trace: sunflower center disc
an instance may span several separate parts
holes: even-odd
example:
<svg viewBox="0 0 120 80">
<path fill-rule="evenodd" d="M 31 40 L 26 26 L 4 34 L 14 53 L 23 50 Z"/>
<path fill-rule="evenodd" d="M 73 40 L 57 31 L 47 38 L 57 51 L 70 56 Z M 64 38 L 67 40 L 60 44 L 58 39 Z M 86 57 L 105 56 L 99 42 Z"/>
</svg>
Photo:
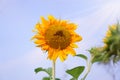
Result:
<svg viewBox="0 0 120 80">
<path fill-rule="evenodd" d="M 54 36 L 58 36 L 63 37 L 64 35 L 62 31 L 57 31 L 54 35 Z"/>
<path fill-rule="evenodd" d="M 51 47 L 55 49 L 62 49 L 60 50 L 64 49 L 70 45 L 71 40 L 71 36 L 69 32 L 69 31 L 62 27 L 51 27 L 47 29 L 45 35 L 45 39 L 47 44 Z"/>
</svg>

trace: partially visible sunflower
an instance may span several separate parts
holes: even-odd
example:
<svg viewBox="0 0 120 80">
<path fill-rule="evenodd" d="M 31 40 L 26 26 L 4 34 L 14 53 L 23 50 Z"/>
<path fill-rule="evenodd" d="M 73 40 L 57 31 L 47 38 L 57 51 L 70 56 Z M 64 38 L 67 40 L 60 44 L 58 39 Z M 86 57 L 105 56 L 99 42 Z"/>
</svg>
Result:
<svg viewBox="0 0 120 80">
<path fill-rule="evenodd" d="M 120 59 L 120 24 L 118 24 L 120 23 L 109 26 L 109 28 L 107 32 L 106 31 L 106 35 L 103 39 L 104 46 L 100 47 L 94 47 L 89 50 L 89 51 L 94 58 L 93 58 L 92 62 L 97 62 L 108 63 L 112 61 L 114 63 L 118 62 Z"/>
<path fill-rule="evenodd" d="M 68 54 L 70 54 L 74 56 L 75 54 L 76 56 L 76 53 L 74 49 L 72 48 L 77 48 L 78 46 L 74 43 L 82 40 L 82 37 L 75 33 L 74 30 L 76 30 L 77 26 L 77 25 L 73 23 L 69 23 L 68 21 L 64 20 L 57 19 L 50 15 L 49 14 L 48 19 L 47 21 L 44 17 L 41 17 L 41 24 L 39 21 L 36 25 L 34 31 L 37 33 L 33 36 L 32 40 L 33 38 L 34 42 L 37 46 L 37 47 L 41 47 L 42 50 L 44 50 L 48 51 L 48 57 L 50 60 L 57 61 L 55 60 L 59 57 L 61 61 L 63 61 L 67 58 Z"/>
<path fill-rule="evenodd" d="M 105 51 L 104 50 L 106 58 L 105 61 L 106 59 L 105 63 L 106 62 L 112 59 L 113 59 L 114 62 L 118 62 L 116 61 L 120 60 L 120 24 L 119 23 L 117 24 L 111 25 L 108 30 L 106 34 L 106 36 L 103 40 L 104 44 L 104 47 L 103 47 Z"/>
</svg>

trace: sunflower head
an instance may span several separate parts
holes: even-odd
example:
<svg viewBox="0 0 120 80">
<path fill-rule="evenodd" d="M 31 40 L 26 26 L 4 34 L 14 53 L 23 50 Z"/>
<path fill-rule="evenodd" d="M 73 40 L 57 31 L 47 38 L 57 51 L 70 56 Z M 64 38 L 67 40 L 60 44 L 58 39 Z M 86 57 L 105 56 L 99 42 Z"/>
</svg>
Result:
<svg viewBox="0 0 120 80">
<path fill-rule="evenodd" d="M 111 60 L 113 60 L 113 62 L 118 62 L 116 61 L 120 60 L 120 24 L 118 23 L 119 24 L 115 24 L 109 27 L 109 28 L 104 39 L 103 40 L 105 46 L 103 47 L 105 52 L 106 59 L 103 60 L 106 62 L 107 62 Z"/>
<path fill-rule="evenodd" d="M 76 30 L 77 26 L 76 24 L 68 22 L 69 21 L 57 19 L 50 15 L 47 20 L 43 17 L 41 17 L 41 22 L 37 23 L 34 30 L 37 33 L 33 36 L 32 40 L 33 39 L 35 44 L 43 50 L 46 50 L 48 53 L 48 58 L 55 61 L 58 57 L 59 57 L 61 61 L 64 61 L 67 57 L 68 53 L 69 54 L 75 55 L 76 54 L 73 48 L 77 48 L 77 45 L 74 43 L 82 40 L 82 37 L 77 34 L 76 34 L 74 30 Z"/>
<path fill-rule="evenodd" d="M 108 32 L 107 30 L 106 35 L 104 39 L 103 40 L 104 46 L 103 47 L 99 47 L 91 48 L 91 50 L 89 50 L 89 51 L 94 58 L 93 57 L 93 62 L 97 62 L 108 63 L 112 61 L 115 63 L 119 61 L 120 59 L 120 24 L 118 23 L 119 24 L 115 24 L 111 26 L 109 26 Z"/>
</svg>

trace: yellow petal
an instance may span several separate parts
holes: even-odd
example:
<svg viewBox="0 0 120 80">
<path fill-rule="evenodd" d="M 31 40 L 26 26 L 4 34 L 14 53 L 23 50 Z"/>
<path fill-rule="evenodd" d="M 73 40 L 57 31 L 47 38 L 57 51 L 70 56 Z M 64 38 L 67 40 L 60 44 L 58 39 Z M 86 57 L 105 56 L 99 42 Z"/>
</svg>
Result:
<svg viewBox="0 0 120 80">
<path fill-rule="evenodd" d="M 62 20 L 60 23 L 61 26 L 66 26 L 67 25 L 67 21 L 66 20 Z"/>
<path fill-rule="evenodd" d="M 59 55 L 60 60 L 63 62 L 65 59 L 66 61 L 67 55 L 68 54 L 66 54 L 62 51 Z"/>
<path fill-rule="evenodd" d="M 40 45 L 47 43 L 43 40 L 35 40 L 34 43 Z"/>
<path fill-rule="evenodd" d="M 59 53 L 58 55 L 58 50 L 50 48 L 49 47 L 48 54 L 48 58 L 51 60 L 56 61 L 56 58 L 57 60 Z"/>
<path fill-rule="evenodd" d="M 48 18 L 50 20 L 54 20 L 55 18 L 51 15 L 49 15 Z"/>
<path fill-rule="evenodd" d="M 117 28 L 116 25 L 112 25 L 110 28 L 113 30 L 115 30 Z"/>
<path fill-rule="evenodd" d="M 82 37 L 76 34 L 72 36 L 72 42 L 77 42 L 82 40 Z"/>
<path fill-rule="evenodd" d="M 49 46 L 47 45 L 43 45 L 42 48 L 42 50 L 48 50 L 49 48 Z"/>
<path fill-rule="evenodd" d="M 31 38 L 33 39 L 40 39 L 38 40 L 43 39 L 44 39 L 44 36 L 38 35 L 36 35 Z"/>
<path fill-rule="evenodd" d="M 67 49 L 63 50 L 66 54 L 71 54 L 73 56 L 77 55 L 76 54 L 75 50 L 73 48 L 69 47 Z"/>
<path fill-rule="evenodd" d="M 49 47 L 48 54 L 48 58 L 51 59 L 52 59 L 54 49 L 50 48 Z"/>
<path fill-rule="evenodd" d="M 68 28 L 66 29 L 72 30 L 76 30 L 77 29 L 77 25 L 73 23 L 69 23 L 66 27 Z"/>
<path fill-rule="evenodd" d="M 57 22 L 57 18 L 56 20 L 53 16 L 49 15 L 48 18 L 50 26 L 51 25 L 58 25 Z"/>
<path fill-rule="evenodd" d="M 43 27 L 42 27 L 40 23 L 37 23 L 34 30 L 32 31 L 42 34 L 40 35 L 44 35 L 45 31 Z"/>
<path fill-rule="evenodd" d="M 106 34 L 106 37 L 110 37 L 111 35 L 111 31 L 109 29 Z"/>
<path fill-rule="evenodd" d="M 40 23 L 37 23 L 35 27 L 39 32 L 42 28 Z"/>
<path fill-rule="evenodd" d="M 74 43 L 73 43 L 69 45 L 73 48 L 78 48 L 78 46 Z"/>
<path fill-rule="evenodd" d="M 43 24 L 48 24 L 48 22 L 45 18 L 41 16 L 42 17 L 40 17 Z"/>
<path fill-rule="evenodd" d="M 57 57 L 58 59 L 59 51 L 56 49 L 54 49 L 53 53 L 51 54 L 53 54 L 51 59 L 54 61 L 56 61 Z"/>
<path fill-rule="evenodd" d="M 103 42 L 106 43 L 108 41 L 107 38 L 103 38 Z"/>
<path fill-rule="evenodd" d="M 42 27 L 47 28 L 49 24 L 49 22 L 43 17 L 41 17 L 42 25 Z"/>
</svg>

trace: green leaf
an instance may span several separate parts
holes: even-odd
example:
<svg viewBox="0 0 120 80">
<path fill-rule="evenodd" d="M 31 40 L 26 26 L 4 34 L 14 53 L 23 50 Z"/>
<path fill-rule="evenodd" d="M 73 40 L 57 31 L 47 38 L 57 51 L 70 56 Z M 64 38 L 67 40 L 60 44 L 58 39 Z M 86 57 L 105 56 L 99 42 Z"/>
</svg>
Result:
<svg viewBox="0 0 120 80">
<path fill-rule="evenodd" d="M 51 80 L 51 78 L 49 77 L 45 77 L 41 80 Z M 59 78 L 55 78 L 55 80 L 61 80 Z"/>
<path fill-rule="evenodd" d="M 80 66 L 76 67 L 72 69 L 65 71 L 73 77 L 73 79 L 72 80 L 75 78 L 75 79 L 79 79 L 78 78 L 82 72 L 83 72 L 85 67 L 83 66 Z"/>
<path fill-rule="evenodd" d="M 49 76 L 52 76 L 52 68 L 48 68 L 44 70 L 46 71 L 44 72 L 48 73 Z"/>
<path fill-rule="evenodd" d="M 41 72 L 41 71 L 45 72 L 50 76 L 52 76 L 52 68 L 42 69 L 44 68 L 40 67 L 35 69 L 35 73 Z"/>
<path fill-rule="evenodd" d="M 51 80 L 52 76 L 52 68 L 51 67 L 46 69 L 44 69 L 41 67 L 35 69 L 35 73 L 42 72 L 40 71 L 46 72 L 49 76 L 50 77 L 45 77 L 41 80 Z M 57 80 L 61 80 L 58 78 L 54 79 Z"/>
<path fill-rule="evenodd" d="M 77 54 L 76 56 L 80 57 L 86 60 L 87 60 L 87 56 L 86 56 L 82 54 Z"/>
<path fill-rule="evenodd" d="M 41 71 L 43 71 L 45 70 L 41 67 L 37 68 L 34 70 L 36 74 L 37 73 Z"/>
<path fill-rule="evenodd" d="M 41 80 L 50 80 L 50 77 L 45 77 Z"/>
<path fill-rule="evenodd" d="M 59 78 L 55 78 L 55 80 L 61 80 Z"/>
</svg>

